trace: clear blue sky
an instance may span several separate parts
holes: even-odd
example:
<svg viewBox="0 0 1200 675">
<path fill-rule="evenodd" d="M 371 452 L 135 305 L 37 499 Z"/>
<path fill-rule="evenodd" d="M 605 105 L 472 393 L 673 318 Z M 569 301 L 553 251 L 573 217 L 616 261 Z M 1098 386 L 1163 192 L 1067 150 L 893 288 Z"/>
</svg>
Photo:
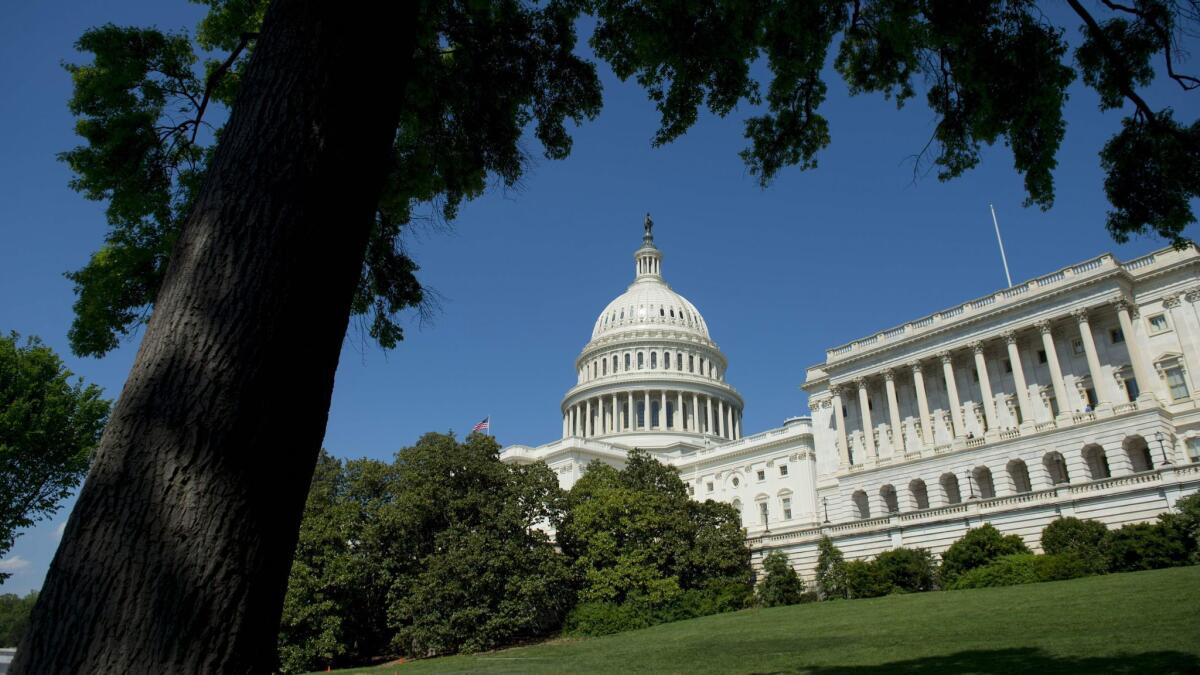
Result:
<svg viewBox="0 0 1200 675">
<path fill-rule="evenodd" d="M 386 458 L 428 430 L 464 432 L 488 414 L 500 443 L 541 444 L 560 435 L 559 397 L 574 383 L 573 360 L 588 338 L 596 315 L 632 278 L 631 252 L 639 245 L 643 213 L 652 212 L 668 282 L 697 305 L 730 361 L 728 379 L 746 397 L 744 431 L 758 432 L 806 411 L 801 385 L 805 367 L 823 359 L 824 349 L 1000 288 L 1005 282 L 988 211 L 989 200 L 998 208 L 1014 279 L 1026 279 L 1109 250 L 1128 259 L 1164 245 L 1150 238 L 1117 247 L 1102 229 L 1106 207 L 1096 152 L 1119 124 L 1119 113 L 1099 114 L 1095 94 L 1076 86 L 1067 108 L 1069 126 L 1057 173 L 1057 203 L 1049 212 L 1022 208 L 1022 185 L 1005 147 L 990 149 L 980 168 L 949 184 L 930 175 L 914 181 L 910 157 L 922 148 L 932 131 L 932 117 L 919 100 L 897 113 L 893 104 L 875 96 L 849 97 L 837 77 L 831 77 L 827 113 L 833 139 L 815 172 L 787 171 L 767 189 L 760 189 L 738 159 L 744 110 L 722 120 L 705 115 L 687 136 L 667 148 L 651 148 L 657 114 L 636 85 L 620 83 L 602 66 L 606 106 L 600 118 L 575 131 L 575 150 L 565 162 L 537 161 L 518 190 L 492 192 L 464 208 L 452 231 L 421 230 L 407 241 L 425 282 L 442 297 L 441 311 L 425 326 L 410 317 L 407 339 L 393 352 L 383 353 L 358 332 L 347 335 L 324 446 L 336 455 Z M 179 0 L 65 0 L 61 2 L 5 3 L 0 16 L 0 330 L 38 335 L 63 355 L 73 371 L 117 396 L 136 350 L 137 337 L 103 360 L 73 358 L 65 342 L 74 294 L 62 272 L 80 267 L 105 234 L 102 207 L 68 190 L 69 170 L 54 155 L 77 144 L 66 105 L 71 83 L 59 63 L 74 58 L 72 44 L 84 28 L 106 22 L 191 29 L 203 9 Z M 20 536 L 4 567 L 17 574 L 0 591 L 23 593 L 40 585 L 68 511 Z M 1145 93 L 1152 106 L 1173 106 L 1191 120 L 1197 101 L 1160 82 Z"/>
</svg>

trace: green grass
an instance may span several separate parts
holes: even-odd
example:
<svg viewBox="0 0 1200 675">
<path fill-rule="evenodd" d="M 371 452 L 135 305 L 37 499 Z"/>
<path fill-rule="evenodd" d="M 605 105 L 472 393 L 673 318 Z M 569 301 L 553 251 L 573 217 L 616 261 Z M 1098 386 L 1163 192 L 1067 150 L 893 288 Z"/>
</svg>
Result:
<svg viewBox="0 0 1200 675">
<path fill-rule="evenodd" d="M 1200 673 L 1200 566 L 1001 588 L 939 592 L 746 611 L 679 622 L 601 638 L 569 639 L 475 655 L 432 659 L 341 673 L 561 673 L 565 672 L 776 673 L 936 674 L 947 673 Z"/>
</svg>

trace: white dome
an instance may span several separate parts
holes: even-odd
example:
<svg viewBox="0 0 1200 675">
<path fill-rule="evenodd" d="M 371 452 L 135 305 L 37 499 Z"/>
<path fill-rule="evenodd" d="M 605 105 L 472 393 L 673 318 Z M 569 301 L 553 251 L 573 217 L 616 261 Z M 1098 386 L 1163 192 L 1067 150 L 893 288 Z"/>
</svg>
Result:
<svg viewBox="0 0 1200 675">
<path fill-rule="evenodd" d="M 656 278 L 644 277 L 632 283 L 626 291 L 611 302 L 598 317 L 593 330 L 592 339 L 622 331 L 654 327 L 659 328 L 668 326 L 683 331 L 693 332 L 705 338 L 710 336 L 702 316 L 692 303 L 674 291 L 663 280 Z"/>
</svg>

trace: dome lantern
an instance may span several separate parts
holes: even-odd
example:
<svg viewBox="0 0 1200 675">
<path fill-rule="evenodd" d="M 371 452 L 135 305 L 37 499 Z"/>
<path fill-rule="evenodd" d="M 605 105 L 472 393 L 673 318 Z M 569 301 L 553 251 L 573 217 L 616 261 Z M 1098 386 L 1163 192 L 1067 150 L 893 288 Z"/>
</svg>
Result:
<svg viewBox="0 0 1200 675">
<path fill-rule="evenodd" d="M 634 254 L 636 266 L 635 281 L 644 278 L 652 278 L 661 279 L 661 261 L 662 257 L 661 253 L 654 244 L 652 231 L 653 222 L 649 213 L 645 215 L 643 244 Z"/>
</svg>

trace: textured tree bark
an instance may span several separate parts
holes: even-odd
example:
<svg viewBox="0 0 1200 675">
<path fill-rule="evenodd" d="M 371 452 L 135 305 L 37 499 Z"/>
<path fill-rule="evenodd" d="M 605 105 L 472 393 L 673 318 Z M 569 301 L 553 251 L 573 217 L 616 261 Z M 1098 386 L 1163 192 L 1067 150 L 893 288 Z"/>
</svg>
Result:
<svg viewBox="0 0 1200 675">
<path fill-rule="evenodd" d="M 273 0 L 197 205 L 184 227 L 135 362 L 66 529 L 11 673 L 266 673 L 273 667 L 280 610 L 306 493 L 325 428 L 337 362 L 375 208 L 387 168 L 414 42 L 416 3 L 384 2 L 348 6 L 316 0 Z"/>
</svg>

